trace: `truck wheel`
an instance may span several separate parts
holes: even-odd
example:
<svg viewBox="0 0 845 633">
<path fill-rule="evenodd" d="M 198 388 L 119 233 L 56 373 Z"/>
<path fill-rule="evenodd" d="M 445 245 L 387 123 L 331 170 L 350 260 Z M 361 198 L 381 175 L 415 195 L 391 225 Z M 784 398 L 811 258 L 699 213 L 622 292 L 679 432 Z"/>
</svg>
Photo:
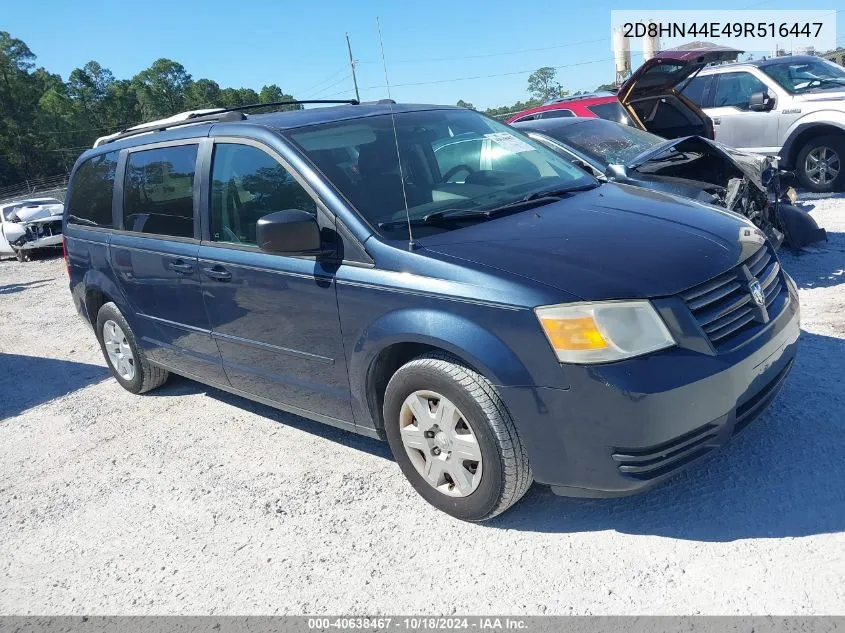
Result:
<svg viewBox="0 0 845 633">
<path fill-rule="evenodd" d="M 27 259 L 26 258 L 25 252 L 21 249 L 16 249 L 15 252 L 16 257 L 19 262 L 23 262 Z"/>
<path fill-rule="evenodd" d="M 385 430 L 392 453 L 404 474 L 419 494 L 435 507 L 459 519 L 470 521 L 487 520 L 506 510 L 525 494 L 533 481 L 527 455 L 510 416 L 494 387 L 488 380 L 448 354 L 432 353 L 417 358 L 400 367 L 387 384 L 384 403 Z"/>
<path fill-rule="evenodd" d="M 840 136 L 828 135 L 813 138 L 800 149 L 796 158 L 796 175 L 803 187 L 813 192 L 827 192 L 838 191 L 845 188 L 845 138 Z"/>
<path fill-rule="evenodd" d="M 96 334 L 108 366 L 114 378 L 126 389 L 135 394 L 143 393 L 159 387 L 167 380 L 169 374 L 166 370 L 150 364 L 137 345 L 133 332 L 114 302 L 108 302 L 101 307 L 97 315 Z"/>
</svg>

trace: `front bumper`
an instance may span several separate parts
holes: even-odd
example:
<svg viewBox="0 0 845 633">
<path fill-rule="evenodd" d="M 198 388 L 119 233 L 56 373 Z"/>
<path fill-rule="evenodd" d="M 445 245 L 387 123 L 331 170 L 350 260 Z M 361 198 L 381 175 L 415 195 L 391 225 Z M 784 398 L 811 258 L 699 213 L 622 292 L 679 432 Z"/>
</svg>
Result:
<svg viewBox="0 0 845 633">
<path fill-rule="evenodd" d="M 651 488 L 726 443 L 761 414 L 778 393 L 792 365 L 800 332 L 798 302 L 794 287 L 789 284 L 789 303 L 759 336 L 731 353 L 712 356 L 681 348 L 613 364 L 597 366 L 564 366 L 570 388 L 499 387 L 526 446 L 536 481 L 550 485 L 558 495 L 590 497 L 620 496 Z"/>
<path fill-rule="evenodd" d="M 15 246 L 16 249 L 26 251 L 44 248 L 60 248 L 62 244 L 62 235 L 59 234 L 35 239 L 24 242 Z"/>
</svg>

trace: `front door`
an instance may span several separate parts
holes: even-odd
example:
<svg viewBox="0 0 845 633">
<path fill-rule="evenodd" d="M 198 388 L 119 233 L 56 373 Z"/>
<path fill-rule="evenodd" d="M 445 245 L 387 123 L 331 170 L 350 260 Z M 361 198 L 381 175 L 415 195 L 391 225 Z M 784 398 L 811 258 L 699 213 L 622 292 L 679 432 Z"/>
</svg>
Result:
<svg viewBox="0 0 845 633">
<path fill-rule="evenodd" d="M 216 141 L 212 157 L 208 231 L 198 254 L 203 294 L 214 337 L 222 355 L 224 369 L 232 386 L 243 392 L 338 421 L 352 423 L 349 386 L 339 320 L 332 266 L 312 257 L 290 257 L 261 251 L 256 244 L 256 223 L 264 214 L 287 209 L 300 209 L 318 216 L 317 203 L 271 150 L 246 141 Z"/>
<path fill-rule="evenodd" d="M 111 236 L 109 258 L 113 271 L 131 309 L 125 316 L 132 327 L 140 344 L 151 361 L 163 364 L 179 373 L 225 385 L 226 380 L 217 346 L 212 337 L 202 298 L 198 261 L 199 242 L 194 219 L 199 199 L 199 187 L 194 184 L 198 144 L 193 143 L 130 151 L 127 157 L 122 190 L 122 204 L 118 206 L 117 231 Z"/>
<path fill-rule="evenodd" d="M 708 108 L 706 112 L 713 122 L 716 140 L 731 147 L 748 151 L 777 153 L 779 149 L 778 140 L 778 118 L 774 110 L 762 112 L 749 110 L 750 96 L 756 92 L 770 92 L 762 81 L 749 72 L 741 71 L 720 74 L 716 76 L 715 94 L 712 108 Z"/>
</svg>

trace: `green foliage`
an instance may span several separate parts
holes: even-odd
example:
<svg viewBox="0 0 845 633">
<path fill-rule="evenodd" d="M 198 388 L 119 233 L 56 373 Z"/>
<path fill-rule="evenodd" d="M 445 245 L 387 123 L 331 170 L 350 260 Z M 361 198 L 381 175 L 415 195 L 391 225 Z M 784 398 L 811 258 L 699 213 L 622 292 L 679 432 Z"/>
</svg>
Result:
<svg viewBox="0 0 845 633">
<path fill-rule="evenodd" d="M 562 90 L 561 86 L 557 80 L 557 71 L 551 67 L 542 67 L 528 77 L 528 92 L 536 101 L 545 102 L 563 96 Z"/>
<path fill-rule="evenodd" d="M 58 75 L 36 66 L 36 56 L 25 43 L 0 30 L 0 187 L 69 170 L 80 153 L 91 146 L 96 138 L 148 120 L 162 118 L 185 110 L 294 100 L 276 84 L 263 86 L 259 93 L 249 88 L 221 88 L 214 80 L 203 78 L 194 80 L 185 68 L 176 61 L 162 58 L 130 79 L 118 79 L 94 60 L 73 70 L 65 81 Z M 302 106 L 292 105 L 285 109 L 296 109 Z"/>
<path fill-rule="evenodd" d="M 473 110 L 475 110 L 475 108 L 471 102 L 467 102 L 461 99 L 459 99 L 456 104 L 457 107 L 461 107 Z"/>
</svg>

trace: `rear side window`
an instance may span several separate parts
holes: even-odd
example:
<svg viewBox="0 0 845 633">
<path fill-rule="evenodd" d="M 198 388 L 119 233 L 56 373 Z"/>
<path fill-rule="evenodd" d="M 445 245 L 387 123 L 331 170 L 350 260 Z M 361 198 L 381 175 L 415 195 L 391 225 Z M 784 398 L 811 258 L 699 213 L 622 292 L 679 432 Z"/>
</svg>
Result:
<svg viewBox="0 0 845 633">
<path fill-rule="evenodd" d="M 588 106 L 587 109 L 600 118 L 627 125 L 634 125 L 622 105 L 617 101 L 610 101 L 610 102 Z"/>
<path fill-rule="evenodd" d="M 560 118 L 575 117 L 574 113 L 568 109 L 555 109 L 551 110 L 545 111 L 539 114 L 537 118 L 543 119 Z"/>
<path fill-rule="evenodd" d="M 179 237 L 194 237 L 193 204 L 193 186 L 198 148 L 197 144 L 191 144 L 131 152 L 128 157 L 124 186 L 123 229 L 130 231 Z"/>
<path fill-rule="evenodd" d="M 71 198 L 68 204 L 68 222 L 87 226 L 112 227 L 112 199 L 118 152 L 114 151 L 96 156 L 82 163 L 75 173 L 71 188 Z"/>
<path fill-rule="evenodd" d="M 681 93 L 684 96 L 700 107 L 704 104 L 707 86 L 713 78 L 709 76 L 701 77 L 700 76 L 692 79 L 683 89 Z"/>
<path fill-rule="evenodd" d="M 316 217 L 317 207 L 314 200 L 283 166 L 267 153 L 255 147 L 230 143 L 217 143 L 214 148 L 211 199 L 211 237 L 213 241 L 240 244 L 257 245 L 256 226 L 259 219 L 267 214 L 288 209 L 297 209 L 309 212 Z"/>
</svg>

